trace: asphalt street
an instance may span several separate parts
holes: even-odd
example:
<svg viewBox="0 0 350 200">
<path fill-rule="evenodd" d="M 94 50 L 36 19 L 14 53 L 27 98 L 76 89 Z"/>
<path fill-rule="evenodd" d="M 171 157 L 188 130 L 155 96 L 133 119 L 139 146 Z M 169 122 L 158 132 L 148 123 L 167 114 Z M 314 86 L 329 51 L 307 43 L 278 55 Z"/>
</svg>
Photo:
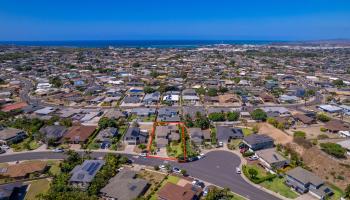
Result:
<svg viewBox="0 0 350 200">
<path fill-rule="evenodd" d="M 231 189 L 232 191 L 252 200 L 277 200 L 280 199 L 255 187 L 246 182 L 242 177 L 235 172 L 235 168 L 240 165 L 240 158 L 232 153 L 225 151 L 214 151 L 209 153 L 202 159 L 194 162 L 184 163 L 180 163 L 169 161 L 165 161 L 154 158 L 148 158 L 125 154 L 124 155 L 131 159 L 134 163 L 142 165 L 153 166 L 167 163 L 173 166 L 179 167 L 181 169 L 185 169 L 189 175 L 204 181 L 212 183 L 221 187 L 226 187 Z M 63 159 L 67 156 L 61 153 L 49 152 L 25 152 L 23 153 L 9 154 L 0 156 L 0 162 L 9 162 L 27 160 L 44 159 Z M 102 158 L 107 152 L 92 152 L 91 155 L 94 158 Z M 82 154 L 85 152 L 78 152 Z"/>
</svg>

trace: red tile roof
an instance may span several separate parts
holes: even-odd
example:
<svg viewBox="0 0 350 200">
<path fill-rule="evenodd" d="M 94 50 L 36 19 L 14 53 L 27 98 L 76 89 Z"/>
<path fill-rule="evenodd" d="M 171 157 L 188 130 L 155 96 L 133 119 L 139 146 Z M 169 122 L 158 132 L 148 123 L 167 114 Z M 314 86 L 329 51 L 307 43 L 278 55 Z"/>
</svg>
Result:
<svg viewBox="0 0 350 200">
<path fill-rule="evenodd" d="M 9 112 L 14 110 L 21 109 L 29 105 L 25 102 L 17 102 L 19 103 L 9 104 L 11 105 L 6 105 L 2 107 L 1 111 L 5 112 Z"/>
</svg>

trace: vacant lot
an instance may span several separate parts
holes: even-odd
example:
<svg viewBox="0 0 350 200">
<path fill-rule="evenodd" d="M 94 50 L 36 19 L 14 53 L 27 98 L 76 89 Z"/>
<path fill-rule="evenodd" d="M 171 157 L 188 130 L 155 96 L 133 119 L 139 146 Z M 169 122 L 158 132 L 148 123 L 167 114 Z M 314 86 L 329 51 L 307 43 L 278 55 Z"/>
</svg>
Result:
<svg viewBox="0 0 350 200">
<path fill-rule="evenodd" d="M 292 136 L 289 135 L 271 125 L 267 123 L 260 123 L 259 126 L 259 133 L 267 135 L 273 138 L 274 139 L 276 144 L 286 144 L 292 142 L 293 140 Z"/>
<path fill-rule="evenodd" d="M 138 174 L 140 178 L 142 178 L 146 180 L 151 184 L 150 188 L 149 188 L 144 196 L 148 196 L 152 191 L 156 190 L 159 184 L 163 181 L 166 176 L 165 174 L 158 172 L 145 170 L 141 170 L 139 174 Z"/>
<path fill-rule="evenodd" d="M 349 183 L 350 177 L 350 160 L 338 160 L 330 156 L 323 152 L 318 147 L 314 147 L 307 149 L 305 149 L 294 143 L 291 146 L 301 155 L 304 162 L 307 166 L 311 168 L 313 173 L 314 173 L 320 177 L 324 180 L 331 183 L 340 188 L 344 190 Z"/>
<path fill-rule="evenodd" d="M 304 127 L 299 127 L 295 129 L 290 129 L 285 131 L 288 132 L 291 136 L 296 131 L 302 131 L 306 133 L 306 138 L 309 139 L 315 139 L 320 135 L 326 135 L 330 138 L 335 138 L 340 137 L 336 134 L 333 134 L 325 132 L 320 131 L 320 128 L 324 126 L 322 125 L 314 125 L 310 126 Z"/>
</svg>

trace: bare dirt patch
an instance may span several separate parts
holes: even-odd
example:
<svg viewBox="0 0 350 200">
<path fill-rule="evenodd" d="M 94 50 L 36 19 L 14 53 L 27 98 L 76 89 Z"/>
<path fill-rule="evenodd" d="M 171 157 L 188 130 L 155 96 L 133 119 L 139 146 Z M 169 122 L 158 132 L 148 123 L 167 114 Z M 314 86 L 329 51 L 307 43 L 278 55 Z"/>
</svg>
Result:
<svg viewBox="0 0 350 200">
<path fill-rule="evenodd" d="M 292 136 L 288 135 L 288 134 L 283 132 L 283 131 L 278 129 L 271 125 L 267 123 L 260 123 L 259 126 L 259 134 L 264 134 L 269 136 L 273 138 L 274 139 L 276 144 L 282 144 L 284 145 L 288 143 L 291 143 L 293 140 Z"/>
<path fill-rule="evenodd" d="M 305 149 L 294 143 L 290 145 L 294 150 L 300 154 L 306 166 L 313 170 L 311 171 L 324 180 L 333 184 L 344 190 L 349 183 L 350 177 L 350 165 L 349 160 L 339 160 L 331 157 L 315 146 L 309 149 Z"/>
</svg>

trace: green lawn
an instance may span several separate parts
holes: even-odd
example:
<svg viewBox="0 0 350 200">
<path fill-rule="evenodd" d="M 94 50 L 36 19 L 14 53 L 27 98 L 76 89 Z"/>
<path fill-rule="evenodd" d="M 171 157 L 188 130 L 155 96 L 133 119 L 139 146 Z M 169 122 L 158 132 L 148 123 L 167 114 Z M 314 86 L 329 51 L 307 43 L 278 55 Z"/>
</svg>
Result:
<svg viewBox="0 0 350 200">
<path fill-rule="evenodd" d="M 39 143 L 37 141 L 33 140 L 29 139 L 31 138 L 27 138 L 25 139 L 21 142 L 16 144 L 12 144 L 11 146 L 13 149 L 13 150 L 17 152 L 27 150 L 34 150 L 38 148 L 39 147 L 40 147 Z"/>
<path fill-rule="evenodd" d="M 344 194 L 344 192 L 339 188 L 334 185 L 328 183 L 327 185 L 332 189 L 334 193 L 329 199 L 332 200 L 337 200 L 341 199 L 341 198 Z"/>
<path fill-rule="evenodd" d="M 238 149 L 239 145 L 242 141 L 242 139 L 233 139 L 233 141 L 232 139 L 228 145 L 228 147 L 231 151 L 232 150 Z"/>
<path fill-rule="evenodd" d="M 26 195 L 25 199 L 28 200 L 33 200 L 37 199 L 36 196 L 41 193 L 45 193 L 49 189 L 50 185 L 50 183 L 48 179 L 41 179 L 39 180 L 38 180 L 31 182 L 29 189 L 29 190 Z"/>
<path fill-rule="evenodd" d="M 49 173 L 52 175 L 59 175 L 61 173 L 61 169 L 59 165 L 61 163 L 58 161 L 54 162 L 53 161 L 51 165 L 48 161 L 48 165 L 50 165 Z"/>
<path fill-rule="evenodd" d="M 281 195 L 288 198 L 293 199 L 297 198 L 299 196 L 294 192 L 289 188 L 289 187 L 284 184 L 285 179 L 277 177 L 270 181 L 265 181 L 260 184 L 262 186 L 269 190 L 273 191 L 280 194 Z"/>
<path fill-rule="evenodd" d="M 132 115 L 128 117 L 128 121 L 131 122 L 138 117 L 136 116 L 138 115 L 133 114 Z"/>
<path fill-rule="evenodd" d="M 247 171 L 248 172 L 250 168 L 252 168 L 258 171 L 258 175 L 255 177 L 260 178 L 262 178 L 268 175 L 266 171 L 266 170 L 261 167 L 256 165 L 257 164 L 247 164 L 246 166 L 245 164 Z"/>
<path fill-rule="evenodd" d="M 154 122 L 156 118 L 156 115 L 151 115 L 147 117 L 144 117 L 142 121 L 145 122 Z"/>
<path fill-rule="evenodd" d="M 167 147 L 167 152 L 168 156 L 173 157 L 178 157 L 178 156 L 183 154 L 183 148 L 181 144 L 182 144 L 181 142 L 177 143 L 171 142 L 168 148 Z"/>
<path fill-rule="evenodd" d="M 248 136 L 252 134 L 253 132 L 251 129 L 247 128 L 242 128 L 242 129 L 244 136 Z"/>
</svg>

